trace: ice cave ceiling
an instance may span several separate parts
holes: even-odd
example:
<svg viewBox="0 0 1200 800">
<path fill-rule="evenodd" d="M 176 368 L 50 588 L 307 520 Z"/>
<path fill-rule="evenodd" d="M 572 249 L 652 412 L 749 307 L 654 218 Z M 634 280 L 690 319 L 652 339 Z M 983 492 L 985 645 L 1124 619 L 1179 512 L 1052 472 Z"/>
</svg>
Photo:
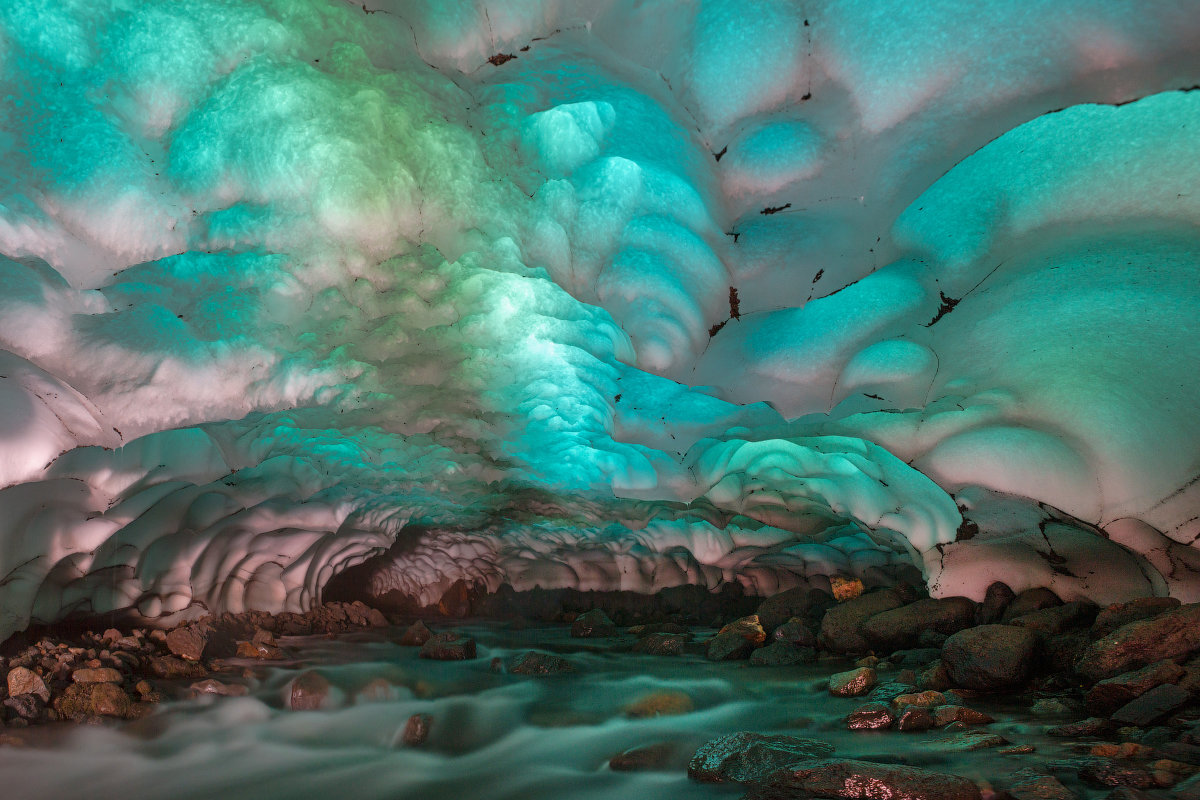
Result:
<svg viewBox="0 0 1200 800">
<path fill-rule="evenodd" d="M 758 593 L 850 574 L 872 581 L 922 573 L 933 593 L 980 596 L 991 579 L 1106 602 L 1154 592 L 1200 601 L 1200 153 L 1200 5 L 1196 0 L 1014 0 L 1006 2 L 807 0 L 197 0 L 17 0 L 0 6 L 0 636 L 35 622 L 120 609 L 163 620 L 210 610 L 299 610 L 317 601 L 332 576 L 371 558 L 370 587 L 434 602 L 453 581 L 648 591 L 677 584 L 738 582 Z"/>
</svg>

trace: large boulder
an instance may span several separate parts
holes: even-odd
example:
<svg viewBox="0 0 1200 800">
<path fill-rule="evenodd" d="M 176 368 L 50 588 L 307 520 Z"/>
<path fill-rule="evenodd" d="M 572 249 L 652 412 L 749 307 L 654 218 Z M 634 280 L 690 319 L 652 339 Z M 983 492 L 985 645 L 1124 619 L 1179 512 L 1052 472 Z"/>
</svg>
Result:
<svg viewBox="0 0 1200 800">
<path fill-rule="evenodd" d="M 738 660 L 748 658 L 754 649 L 765 643 L 766 635 L 756 615 L 749 615 L 726 625 L 707 643 L 706 656 L 709 660 L 716 661 Z"/>
<path fill-rule="evenodd" d="M 1080 675 L 1092 681 L 1099 681 L 1167 659 L 1181 659 L 1200 650 L 1200 603 L 1182 606 L 1150 618 L 1128 623 L 1091 644 L 1076 661 L 1075 668 Z"/>
<path fill-rule="evenodd" d="M 769 597 L 760 604 L 756 612 L 764 629 L 770 632 L 793 617 L 804 619 L 813 611 L 819 613 L 830 605 L 832 601 L 828 594 L 820 590 L 806 587 L 796 587 Z"/>
<path fill-rule="evenodd" d="M 1150 618 L 1181 606 L 1179 599 L 1167 597 L 1143 597 L 1124 603 L 1111 605 L 1099 611 L 1091 629 L 1092 639 L 1099 639 L 1132 622 Z"/>
<path fill-rule="evenodd" d="M 929 630 L 948 635 L 969 627 L 975 622 L 976 604 L 965 596 L 922 600 L 874 615 L 863 622 L 860 629 L 864 638 L 874 646 L 882 650 L 889 651 L 917 646 L 922 633 Z"/>
<path fill-rule="evenodd" d="M 949 678 L 957 686 L 974 689 L 989 689 L 1019 685 L 1025 682 L 1031 673 L 1037 646 L 1037 635 L 1030 629 L 1006 625 L 985 625 L 964 630 L 950 636 L 943 646 L 942 657 Z"/>
<path fill-rule="evenodd" d="M 871 644 L 863 636 L 860 630 L 861 625 L 870 618 L 887 611 L 898 608 L 904 604 L 901 594 L 894 589 L 884 589 L 859 596 L 829 609 L 823 617 L 818 638 L 822 647 L 830 651 L 840 653 L 861 653 L 871 649 Z"/>
<path fill-rule="evenodd" d="M 1072 629 L 1089 627 L 1093 622 L 1098 610 L 1095 604 L 1085 601 L 1074 601 L 1069 603 L 1048 607 L 1016 616 L 1010 619 L 1008 624 L 1032 629 L 1048 636 L 1058 635 Z"/>
</svg>

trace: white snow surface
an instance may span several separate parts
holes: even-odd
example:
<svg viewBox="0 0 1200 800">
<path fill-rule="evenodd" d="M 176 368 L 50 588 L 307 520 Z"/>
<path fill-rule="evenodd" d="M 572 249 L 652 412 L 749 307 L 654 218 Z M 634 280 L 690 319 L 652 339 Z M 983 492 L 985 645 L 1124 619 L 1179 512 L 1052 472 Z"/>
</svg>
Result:
<svg viewBox="0 0 1200 800">
<path fill-rule="evenodd" d="M 1152 593 L 1200 598 L 1200 335 L 1200 91 L 1200 1 L 822 2 L 707 0 L 194 0 L 25 0 L 0 7 L 0 255 L 0 639 L 34 621 L 125 609 L 159 623 L 209 611 L 308 608 L 336 572 L 392 549 L 373 582 L 432 602 L 455 580 L 648 592 L 673 584 L 738 582 L 759 595 L 851 574 L 873 581 L 920 571 L 934 594 L 980 596 L 994 578 L 1106 602 Z"/>
</svg>

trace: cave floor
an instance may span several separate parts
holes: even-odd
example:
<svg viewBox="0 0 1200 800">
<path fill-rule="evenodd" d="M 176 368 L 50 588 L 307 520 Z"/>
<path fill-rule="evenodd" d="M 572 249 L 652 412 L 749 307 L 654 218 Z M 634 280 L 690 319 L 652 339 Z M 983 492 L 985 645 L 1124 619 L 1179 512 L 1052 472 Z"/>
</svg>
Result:
<svg viewBox="0 0 1200 800">
<path fill-rule="evenodd" d="M 844 717 L 867 699 L 831 697 L 827 689 L 829 674 L 853 667 L 851 660 L 827 658 L 805 665 L 760 668 L 741 661 L 715 663 L 705 659 L 696 645 L 675 658 L 628 652 L 634 638 L 575 639 L 565 625 L 524 627 L 489 622 L 455 628 L 477 642 L 478 657 L 461 662 L 418 659 L 419 648 L 398 645 L 403 629 L 394 627 L 336 637 L 280 638 L 287 661 L 231 660 L 220 681 L 249 689 L 245 696 L 194 695 L 183 681 L 151 717 L 118 725 L 49 725 L 6 733 L 0 751 L 0 779 L 13 795 L 31 799 L 76 796 L 83 786 L 93 798 L 320 798 L 350 795 L 356 798 L 711 798 L 741 796 L 744 787 L 695 783 L 687 778 L 687 763 L 698 747 L 721 734 L 746 730 L 819 739 L 833 746 L 837 757 L 916 766 L 966 776 L 986 788 L 1007 786 L 1014 772 L 1031 766 L 1051 770 L 1081 798 L 1103 797 L 1109 791 L 1083 786 L 1069 769 L 1053 769 L 1086 751 L 1087 743 L 1047 737 L 1046 728 L 1072 720 L 1029 716 L 1033 696 L 980 696 L 969 704 L 996 719 L 983 729 L 1006 738 L 1009 744 L 964 752 L 953 751 L 963 736 L 939 728 L 923 732 L 847 731 Z M 511 674 L 503 667 L 530 649 L 557 654 L 572 663 L 573 672 L 532 676 Z M 330 682 L 319 710 L 289 710 L 295 678 L 313 669 Z M 631 748 L 662 743 L 654 770 L 615 771 L 609 759 Z M 428 739 L 415 747 L 404 743 L 406 725 L 414 715 L 429 715 Z M 1004 754 L 1013 745 L 1033 745 L 1035 753 Z M 698 642 L 714 631 L 696 628 Z"/>
</svg>

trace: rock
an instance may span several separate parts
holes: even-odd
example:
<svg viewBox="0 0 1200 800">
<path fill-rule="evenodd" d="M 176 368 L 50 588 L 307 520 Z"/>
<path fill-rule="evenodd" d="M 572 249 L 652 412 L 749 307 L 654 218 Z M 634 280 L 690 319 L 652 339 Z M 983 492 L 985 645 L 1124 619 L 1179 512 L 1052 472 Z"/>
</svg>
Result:
<svg viewBox="0 0 1200 800">
<path fill-rule="evenodd" d="M 149 670 L 155 677 L 166 679 L 191 679 L 202 678 L 207 675 L 207 670 L 200 664 L 186 661 L 174 656 L 161 656 L 150 659 Z"/>
<path fill-rule="evenodd" d="M 238 641 L 235 653 L 236 657 L 263 660 L 281 660 L 287 658 L 281 649 L 264 640 L 256 641 Z"/>
<path fill-rule="evenodd" d="M 677 744 L 670 742 L 662 742 L 632 748 L 612 757 L 609 762 L 610 769 L 617 771 L 646 771 L 663 769 L 668 765 L 678 750 Z"/>
<path fill-rule="evenodd" d="M 1154 687 L 1166 683 L 1177 683 L 1185 674 L 1185 670 L 1173 662 L 1164 660 L 1135 671 L 1129 672 L 1103 680 L 1094 685 L 1087 695 L 1087 708 L 1090 714 L 1107 715 Z"/>
<path fill-rule="evenodd" d="M 30 692 L 5 698 L 2 704 L 8 708 L 20 719 L 29 722 L 40 721 L 45 713 L 45 703 L 38 694 Z"/>
<path fill-rule="evenodd" d="M 445 632 L 432 635 L 420 649 L 419 658 L 448 661 L 474 659 L 476 655 L 476 645 L 473 639 L 463 637 L 455 632 Z"/>
<path fill-rule="evenodd" d="M 863 695 L 870 691 L 877 683 L 877 672 L 873 669 L 866 666 L 852 670 L 835 674 L 830 676 L 828 685 L 830 694 L 841 697 L 854 697 Z"/>
<path fill-rule="evenodd" d="M 863 593 L 864 587 L 862 580 L 858 578 L 848 578 L 841 576 L 831 576 L 830 581 L 831 589 L 835 600 L 840 603 L 859 597 Z"/>
<path fill-rule="evenodd" d="M 659 656 L 677 656 L 682 655 L 687 636 L 681 634 L 665 633 L 651 633 L 639 639 L 632 647 L 633 652 Z"/>
<path fill-rule="evenodd" d="M 1124 603 L 1111 605 L 1100 610 L 1091 628 L 1092 639 L 1102 638 L 1129 623 L 1153 617 L 1181 606 L 1179 599 L 1166 597 L 1144 597 Z"/>
<path fill-rule="evenodd" d="M 917 679 L 916 684 L 918 688 L 942 691 L 952 687 L 952 683 L 944 663 L 940 661 L 917 673 Z"/>
<path fill-rule="evenodd" d="M 829 609 L 822 619 L 818 639 L 824 649 L 838 653 L 862 653 L 871 649 L 871 645 L 862 635 L 859 628 L 867 620 L 881 613 L 900 607 L 904 603 L 900 593 L 893 589 L 885 589 L 865 594 L 844 602 Z"/>
<path fill-rule="evenodd" d="M 401 735 L 401 742 L 407 747 L 417 747 L 427 743 L 433 719 L 431 714 L 419 713 L 409 717 Z"/>
<path fill-rule="evenodd" d="M 896 719 L 896 714 L 888 703 L 880 702 L 871 702 L 857 708 L 846 717 L 846 727 L 851 730 L 871 730 L 888 728 Z"/>
<path fill-rule="evenodd" d="M 72 674 L 72 680 L 76 683 L 113 683 L 120 684 L 124 677 L 115 669 L 108 667 L 102 667 L 100 668 L 84 668 L 75 670 Z"/>
<path fill-rule="evenodd" d="M 194 626 L 189 625 L 176 628 L 167 633 L 165 642 L 169 651 L 174 655 L 189 661 L 196 662 L 200 661 L 207 643 L 207 637 Z"/>
<path fill-rule="evenodd" d="M 1034 702 L 1030 708 L 1030 712 L 1033 716 L 1038 718 L 1059 716 L 1076 713 L 1078 710 L 1077 706 L 1065 701 L 1060 698 L 1043 698 Z"/>
<path fill-rule="evenodd" d="M 899 695 L 892 700 L 893 705 L 898 708 L 902 708 L 906 706 L 913 706 L 923 708 L 932 708 L 938 706 L 945 705 L 947 699 L 945 695 L 939 692 L 929 690 L 918 693 L 911 693 Z"/>
<path fill-rule="evenodd" d="M 1050 728 L 1045 732 L 1050 736 L 1062 738 L 1074 738 L 1098 736 L 1104 735 L 1115 729 L 1116 725 L 1107 719 L 1096 717 L 1090 717 L 1080 721 Z"/>
<path fill-rule="evenodd" d="M 1093 746 L 1089 751 L 1090 755 L 1108 758 L 1129 759 L 1147 759 L 1154 753 L 1154 748 L 1134 742 L 1123 742 L 1119 744 L 1107 743 Z"/>
<path fill-rule="evenodd" d="M 922 631 L 931 630 L 949 635 L 971 626 L 974 622 L 976 611 L 974 602 L 964 597 L 948 597 L 946 598 L 919 600 L 913 603 L 874 615 L 864 621 L 860 628 L 861 635 L 874 646 L 889 652 L 894 650 L 916 646 Z"/>
<path fill-rule="evenodd" d="M 385 615 L 379 610 L 375 608 L 368 608 L 366 612 L 366 626 L 374 628 L 388 627 L 389 623 Z"/>
<path fill-rule="evenodd" d="M 1174 787 L 1174 800 L 1200 800 L 1200 774 L 1180 783 Z"/>
<path fill-rule="evenodd" d="M 617 635 L 616 626 L 608 616 L 600 609 L 592 609 L 577 617 L 571 625 L 571 637 L 588 638 L 611 637 Z"/>
<path fill-rule="evenodd" d="M 935 720 L 928 710 L 924 708 L 910 706 L 904 709 L 894 725 L 898 730 L 906 732 L 918 732 L 928 730 L 935 726 Z"/>
<path fill-rule="evenodd" d="M 1153 771 L 1130 763 L 1102 758 L 1085 758 L 1078 770 L 1079 777 L 1087 783 L 1102 786 L 1127 786 L 1140 789 L 1156 787 L 1157 783 Z"/>
<path fill-rule="evenodd" d="M 834 748 L 825 742 L 780 734 L 774 735 L 751 732 L 737 732 L 713 739 L 698 749 L 688 765 L 688 775 L 692 780 L 710 783 L 731 781 L 742 782 L 763 781 L 777 771 L 801 762 L 821 758 L 832 754 Z"/>
<path fill-rule="evenodd" d="M 463 579 L 459 579 L 454 582 L 443 594 L 437 604 L 437 609 L 443 616 L 458 619 L 470 616 L 473 600 L 476 593 L 474 586 Z"/>
<path fill-rule="evenodd" d="M 964 731 L 948 739 L 941 740 L 935 744 L 936 749 L 945 752 L 971 752 L 1006 745 L 1010 742 L 1002 736 L 986 731 Z"/>
<path fill-rule="evenodd" d="M 921 649 L 933 649 L 940 650 L 948 636 L 948 635 L 935 630 L 928 629 L 920 632 L 917 641 L 917 647 Z"/>
<path fill-rule="evenodd" d="M 1185 704 L 1191 699 L 1189 693 L 1179 686 L 1167 683 L 1150 689 L 1116 711 L 1110 718 L 1116 722 L 1145 727 L 1154 724 Z"/>
<path fill-rule="evenodd" d="M 1018 593 L 1006 609 L 1000 620 L 1005 624 L 1016 617 L 1046 608 L 1062 605 L 1062 600 L 1051 590 L 1044 588 L 1031 588 Z"/>
<path fill-rule="evenodd" d="M 1158 753 L 1161 757 L 1184 763 L 1200 766 L 1200 746 L 1178 742 L 1167 742 L 1157 748 Z"/>
<path fill-rule="evenodd" d="M 210 695 L 233 697 L 246 696 L 249 690 L 246 686 L 239 684 L 228 684 L 212 679 L 208 679 L 191 684 L 188 690 L 194 695 Z"/>
<path fill-rule="evenodd" d="M 422 646 L 427 642 L 432 634 L 422 621 L 418 620 L 405 630 L 398 643 L 403 646 Z"/>
<path fill-rule="evenodd" d="M 630 626 L 628 633 L 637 637 L 640 639 L 655 634 L 666 634 L 681 635 L 690 640 L 691 636 L 691 632 L 686 626 L 669 622 L 665 623 L 656 623 Z"/>
<path fill-rule="evenodd" d="M 792 619 L 775 628 L 772 637 L 774 641 L 787 643 L 802 647 L 816 647 L 817 643 L 816 636 L 808 626 L 799 620 Z"/>
<path fill-rule="evenodd" d="M 690 696 L 682 692 L 674 691 L 661 691 L 646 695 L 636 700 L 625 707 L 624 712 L 627 717 L 634 718 L 644 718 L 662 716 L 673 716 L 689 713 L 694 710 L 694 704 Z"/>
<path fill-rule="evenodd" d="M 1057 635 L 1071 629 L 1090 626 L 1096 617 L 1098 608 L 1090 602 L 1074 601 L 1062 605 L 1049 607 L 1017 616 L 1009 620 L 1008 624 L 1031 629 L 1047 635 Z"/>
<path fill-rule="evenodd" d="M 523 675 L 541 675 L 558 674 L 566 672 L 572 672 L 576 669 L 568 660 L 554 655 L 535 651 L 528 651 L 513 659 L 508 668 L 509 673 Z"/>
<path fill-rule="evenodd" d="M 964 706 L 946 704 L 937 706 L 932 709 L 935 724 L 940 727 L 956 722 L 966 725 L 980 725 L 993 723 L 994 719 L 987 714 Z"/>
<path fill-rule="evenodd" d="M 1166 659 L 1180 659 L 1200 650 L 1200 603 L 1181 606 L 1153 617 L 1132 622 L 1122 626 L 1096 641 L 1083 652 L 1075 666 L 1077 673 L 1093 681 L 1098 681 Z"/>
<path fill-rule="evenodd" d="M 756 613 L 762 626 L 765 630 L 772 631 L 794 617 L 804 617 L 813 604 L 814 596 L 823 594 L 807 587 L 797 587 L 771 596 L 762 602 L 757 609 Z"/>
<path fill-rule="evenodd" d="M 288 708 L 294 711 L 315 710 L 322 708 L 326 704 L 330 691 L 330 683 L 325 677 L 314 671 L 309 670 L 302 673 L 292 680 L 288 693 L 287 700 Z"/>
<path fill-rule="evenodd" d="M 63 693 L 55 699 L 54 707 L 62 717 L 69 718 L 96 716 L 129 717 L 133 709 L 133 702 L 120 687 L 112 683 L 95 682 L 91 683 L 77 683 L 67 686 Z"/>
<path fill-rule="evenodd" d="M 35 695 L 41 699 L 43 703 L 48 702 L 50 698 L 50 693 L 41 676 L 26 667 L 15 667 L 8 672 L 7 679 L 7 688 L 9 696 L 16 696 L 30 694 Z"/>
<path fill-rule="evenodd" d="M 1025 769 L 1014 774 L 1014 782 L 1008 790 L 1014 800 L 1076 800 L 1076 795 L 1066 787 L 1056 778 L 1050 775 L 1036 772 L 1030 769 Z"/>
<path fill-rule="evenodd" d="M 869 699 L 873 701 L 890 703 L 897 697 L 904 694 L 908 694 L 914 692 L 915 686 L 911 684 L 895 681 L 891 681 L 877 686 L 871 691 Z"/>
<path fill-rule="evenodd" d="M 977 619 L 978 624 L 992 624 L 1000 621 L 1005 611 L 1016 595 L 1008 585 L 1002 582 L 994 582 L 987 587 L 984 598 L 978 610 Z"/>
<path fill-rule="evenodd" d="M 941 648 L 915 648 L 897 651 L 890 656 L 888 660 L 893 665 L 904 668 L 923 668 L 941 659 Z"/>
<path fill-rule="evenodd" d="M 985 625 L 964 630 L 950 636 L 943 647 L 942 658 L 949 678 L 955 685 L 973 689 L 992 689 L 1020 685 L 1027 680 L 1031 671 L 1037 643 L 1035 634 L 1028 629 L 1007 625 Z"/>
<path fill-rule="evenodd" d="M 776 641 L 761 648 L 754 650 L 750 657 L 750 664 L 756 666 L 780 666 L 801 663 L 809 663 L 817 660 L 817 652 L 811 647 L 798 646 L 785 641 Z"/>
<path fill-rule="evenodd" d="M 935 772 L 915 767 L 850 760 L 837 760 L 827 759 L 806 764 L 791 766 L 772 777 L 768 785 L 774 789 L 783 789 L 797 794 L 787 796 L 811 796 L 823 798 L 886 798 L 921 800 L 981 800 L 981 791 L 971 780 L 955 775 Z"/>
<path fill-rule="evenodd" d="M 748 658 L 752 651 L 765 641 L 766 635 L 756 615 L 748 615 L 724 626 L 707 644 L 706 657 L 713 661 L 728 661 Z"/>
</svg>

